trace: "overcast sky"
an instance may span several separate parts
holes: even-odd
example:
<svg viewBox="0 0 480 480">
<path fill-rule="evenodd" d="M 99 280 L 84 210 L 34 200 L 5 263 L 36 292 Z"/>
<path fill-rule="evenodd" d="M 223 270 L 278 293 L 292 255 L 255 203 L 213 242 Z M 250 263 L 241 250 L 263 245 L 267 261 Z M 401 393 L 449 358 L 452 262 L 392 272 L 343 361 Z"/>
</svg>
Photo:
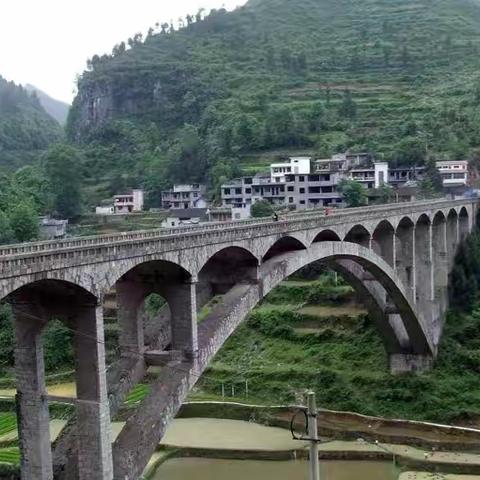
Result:
<svg viewBox="0 0 480 480">
<path fill-rule="evenodd" d="M 81 0 L 0 0 L 0 75 L 17 83 L 30 83 L 43 90 L 53 97 L 70 103 L 73 97 L 75 76 L 84 70 L 87 59 L 95 54 L 110 53 L 114 45 L 140 31 L 145 32 L 157 22 L 176 20 L 180 16 L 184 17 L 188 13 L 196 13 L 201 6 L 207 10 L 224 6 L 229 9 L 244 4 L 245 0 Z"/>
</svg>

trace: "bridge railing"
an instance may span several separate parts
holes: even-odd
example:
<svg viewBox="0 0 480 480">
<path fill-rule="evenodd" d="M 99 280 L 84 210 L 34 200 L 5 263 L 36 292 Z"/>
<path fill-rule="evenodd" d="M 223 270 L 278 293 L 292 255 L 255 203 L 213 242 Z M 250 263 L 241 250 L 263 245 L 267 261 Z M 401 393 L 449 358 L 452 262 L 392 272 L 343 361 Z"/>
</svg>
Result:
<svg viewBox="0 0 480 480">
<path fill-rule="evenodd" d="M 328 216 L 323 215 L 323 209 L 319 209 L 286 215 L 283 219 L 275 222 L 270 218 L 259 218 L 240 221 L 218 222 L 207 223 L 199 225 L 173 228 L 169 229 L 155 229 L 104 235 L 69 238 L 60 240 L 8 245 L 0 247 L 0 262 L 16 256 L 27 256 L 85 248 L 109 246 L 116 244 L 134 243 L 148 240 L 181 238 L 193 234 L 207 234 L 213 231 L 221 231 L 232 230 L 241 231 L 269 224 L 286 226 L 293 225 L 306 220 L 318 220 L 327 225 L 337 222 L 341 219 L 366 215 L 371 216 L 383 212 L 390 212 L 395 215 L 401 212 L 412 212 L 432 207 L 437 208 L 467 204 L 477 201 L 469 199 L 451 200 L 441 199 L 416 202 L 409 202 L 335 210 Z"/>
</svg>

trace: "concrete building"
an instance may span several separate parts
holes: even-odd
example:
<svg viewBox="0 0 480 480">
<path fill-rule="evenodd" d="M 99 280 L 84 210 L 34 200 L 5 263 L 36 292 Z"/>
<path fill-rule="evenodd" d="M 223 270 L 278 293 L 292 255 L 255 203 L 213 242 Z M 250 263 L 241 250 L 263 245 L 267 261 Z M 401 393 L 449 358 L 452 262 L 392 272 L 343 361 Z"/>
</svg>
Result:
<svg viewBox="0 0 480 480">
<path fill-rule="evenodd" d="M 283 206 L 293 209 L 303 209 L 327 206 L 343 206 L 342 196 L 338 190 L 338 186 L 343 178 L 352 178 L 361 182 L 366 188 L 373 189 L 388 181 L 388 164 L 384 162 L 372 162 L 372 157 L 367 154 L 338 154 L 329 159 L 312 160 L 306 157 L 294 157 L 288 162 L 271 164 L 270 173 L 261 173 L 254 176 L 235 179 L 221 187 L 222 205 L 226 207 L 245 208 L 250 206 L 258 200 L 267 200 L 273 205 Z"/>
<path fill-rule="evenodd" d="M 95 210 L 95 213 L 98 215 L 112 215 L 115 213 L 115 209 L 113 205 L 108 205 L 110 206 L 97 206 Z"/>
<path fill-rule="evenodd" d="M 68 220 L 62 220 L 54 219 L 47 217 L 43 217 L 40 221 L 40 233 L 42 238 L 45 239 L 50 240 L 58 238 L 63 238 L 66 234 L 66 229 L 68 224 Z"/>
<path fill-rule="evenodd" d="M 388 183 L 393 187 L 402 187 L 406 184 L 410 182 L 418 182 L 422 180 L 425 172 L 425 167 L 421 166 L 410 166 L 406 167 L 401 167 L 389 168 L 388 175 Z"/>
<path fill-rule="evenodd" d="M 143 190 L 139 189 L 133 189 L 129 194 L 119 195 L 114 196 L 114 213 L 117 214 L 126 213 L 139 212 L 143 210 L 144 202 L 144 194 Z"/>
<path fill-rule="evenodd" d="M 436 162 L 436 166 L 439 171 L 442 178 L 444 188 L 461 187 L 468 186 L 468 161 L 463 160 L 461 161 L 442 161 Z"/>
<path fill-rule="evenodd" d="M 181 226 L 190 225 L 195 225 L 204 222 L 208 221 L 207 208 L 173 208 L 170 209 L 167 217 L 163 221 L 161 225 L 164 228 L 173 228 Z"/>
<path fill-rule="evenodd" d="M 161 195 L 162 207 L 166 209 L 175 208 L 183 208 L 187 209 L 192 208 L 207 208 L 206 191 L 205 185 L 199 184 L 175 184 L 172 189 L 162 192 Z"/>
<path fill-rule="evenodd" d="M 289 174 L 309 174 L 311 170 L 311 157 L 291 157 L 288 162 L 279 163 L 275 163 L 271 164 L 270 169 L 272 183 L 281 183 L 285 181 L 285 176 Z"/>
</svg>

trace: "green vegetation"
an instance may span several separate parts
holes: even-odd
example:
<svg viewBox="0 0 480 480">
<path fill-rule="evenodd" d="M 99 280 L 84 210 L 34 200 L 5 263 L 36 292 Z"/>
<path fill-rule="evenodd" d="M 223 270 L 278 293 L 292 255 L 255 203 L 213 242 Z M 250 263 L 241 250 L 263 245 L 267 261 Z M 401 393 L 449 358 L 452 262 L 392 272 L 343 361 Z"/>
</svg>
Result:
<svg viewBox="0 0 480 480">
<path fill-rule="evenodd" d="M 17 427 L 16 415 L 14 413 L 6 412 L 1 412 L 0 415 L 0 437 L 9 433 L 12 431 L 14 431 Z"/>
<path fill-rule="evenodd" d="M 142 401 L 150 391 L 150 386 L 147 384 L 137 384 L 130 392 L 127 397 L 125 401 L 126 405 L 131 407 L 136 405 Z"/>
<path fill-rule="evenodd" d="M 32 162 L 38 159 L 39 154 L 51 144 L 61 140 L 62 132 L 59 124 L 45 112 L 35 94 L 31 94 L 21 87 L 16 85 L 12 82 L 8 82 L 0 76 L 0 167 L 5 167 L 11 170 Z"/>
<path fill-rule="evenodd" d="M 272 216 L 273 213 L 274 215 L 274 210 L 271 204 L 266 200 L 259 200 L 252 205 L 251 210 L 251 216 L 255 218 L 259 218 Z"/>
<path fill-rule="evenodd" d="M 405 0 L 295 0 L 293 9 L 291 0 L 250 0 L 246 6 L 228 14 L 223 8 L 204 15 L 191 16 L 177 28 L 164 24 L 144 38 L 138 35 L 116 46 L 111 55 L 93 56 L 79 82 L 79 94 L 75 100 L 67 125 L 69 138 L 83 145 L 88 182 L 109 184 L 114 176 L 122 176 L 129 185 L 145 185 L 150 206 L 158 205 L 158 190 L 173 180 L 208 180 L 213 193 L 223 179 L 236 175 L 242 170 L 254 173 L 276 158 L 295 153 L 325 156 L 347 149 L 369 151 L 394 164 L 421 164 L 435 159 L 468 157 L 476 163 L 479 153 L 479 84 L 480 6 L 469 0 Z M 101 104 L 96 110 L 90 107 L 101 94 Z M 105 189 L 102 185 L 95 194 L 103 196 Z"/>
<path fill-rule="evenodd" d="M 339 186 L 339 190 L 342 194 L 348 207 L 359 207 L 365 205 L 367 200 L 367 193 L 365 189 L 359 181 L 345 179 L 340 182 Z"/>
</svg>

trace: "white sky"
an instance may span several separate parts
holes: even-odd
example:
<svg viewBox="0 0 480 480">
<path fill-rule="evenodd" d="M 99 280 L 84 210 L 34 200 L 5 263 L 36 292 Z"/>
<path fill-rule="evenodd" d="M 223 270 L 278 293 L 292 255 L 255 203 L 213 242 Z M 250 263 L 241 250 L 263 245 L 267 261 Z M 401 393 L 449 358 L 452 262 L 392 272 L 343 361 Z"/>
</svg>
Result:
<svg viewBox="0 0 480 480">
<path fill-rule="evenodd" d="M 121 41 L 125 41 L 137 32 L 144 33 L 157 22 L 177 20 L 179 16 L 185 17 L 187 13 L 195 14 L 201 6 L 207 10 L 224 6 L 229 9 L 246 3 L 246 0 L 70 0 L 0 0 L 0 75 L 17 83 L 30 83 L 43 90 L 51 96 L 67 102 L 71 102 L 75 85 L 75 76 L 85 70 L 86 60 L 96 54 L 110 53 L 113 46 Z"/>
</svg>

